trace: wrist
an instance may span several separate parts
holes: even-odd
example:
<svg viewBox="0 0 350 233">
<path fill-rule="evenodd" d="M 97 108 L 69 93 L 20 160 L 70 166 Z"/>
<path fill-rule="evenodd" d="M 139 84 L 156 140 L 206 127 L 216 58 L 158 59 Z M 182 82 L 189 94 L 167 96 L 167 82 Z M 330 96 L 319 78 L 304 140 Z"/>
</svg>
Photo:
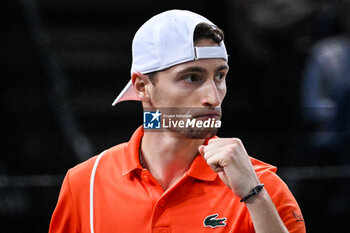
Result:
<svg viewBox="0 0 350 233">
<path fill-rule="evenodd" d="M 243 203 L 248 207 L 248 210 L 250 206 L 251 207 L 272 201 L 268 193 L 265 188 L 257 195 L 253 196 Z"/>
<path fill-rule="evenodd" d="M 258 195 L 262 192 L 264 188 L 264 184 L 259 184 L 257 185 L 251 190 L 249 194 L 246 195 L 241 198 L 240 202 L 246 202 L 250 199 L 257 195 Z"/>
</svg>

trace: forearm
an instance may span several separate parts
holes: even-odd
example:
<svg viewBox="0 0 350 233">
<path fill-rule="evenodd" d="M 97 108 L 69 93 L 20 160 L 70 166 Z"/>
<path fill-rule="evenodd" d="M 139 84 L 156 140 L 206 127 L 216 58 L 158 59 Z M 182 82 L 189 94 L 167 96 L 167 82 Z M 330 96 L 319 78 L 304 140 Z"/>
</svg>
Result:
<svg viewBox="0 0 350 233">
<path fill-rule="evenodd" d="M 301 216 L 299 208 L 293 196 L 290 192 L 288 188 L 284 183 L 273 171 L 266 170 L 257 172 L 254 168 L 250 158 L 247 153 L 241 141 L 235 137 L 230 139 L 211 139 L 206 146 L 200 146 L 199 150 L 210 167 L 215 171 L 223 182 L 239 197 L 244 199 L 254 187 L 261 183 L 265 183 L 267 189 L 271 193 L 271 197 L 264 187 L 260 192 L 246 200 L 245 203 L 249 211 L 256 233 L 283 233 L 288 232 L 288 228 L 292 232 L 305 233 L 305 225 L 298 218 L 296 222 L 292 218 L 296 218 L 296 214 Z M 273 202 L 283 204 L 278 206 L 278 212 Z"/>
<path fill-rule="evenodd" d="M 260 193 L 250 198 L 245 202 L 250 214 L 256 233 L 287 233 L 288 231 L 286 227 L 280 217 L 275 206 L 266 190 L 264 188 Z"/>
</svg>

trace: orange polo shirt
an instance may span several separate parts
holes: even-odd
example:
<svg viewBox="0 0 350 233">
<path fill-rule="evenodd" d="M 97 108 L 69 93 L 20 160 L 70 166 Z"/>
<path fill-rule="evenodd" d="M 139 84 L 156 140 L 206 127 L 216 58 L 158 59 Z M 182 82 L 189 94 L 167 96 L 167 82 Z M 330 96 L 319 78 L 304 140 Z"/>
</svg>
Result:
<svg viewBox="0 0 350 233">
<path fill-rule="evenodd" d="M 129 142 L 118 145 L 105 151 L 100 161 L 96 171 L 94 186 L 94 233 L 182 233 L 186 232 L 217 233 L 225 232 L 236 233 L 255 232 L 249 213 L 244 203 L 223 183 L 215 172 L 208 166 L 203 158 L 199 154 L 195 159 L 186 173 L 175 185 L 164 192 L 160 186 L 149 171 L 140 166 L 138 152 L 144 128 L 140 127 L 135 132 Z M 89 205 L 90 179 L 96 156 L 68 171 L 62 185 L 57 205 L 52 217 L 49 233 L 61 233 L 90 232 Z M 305 227 L 300 210 L 296 201 L 286 185 L 275 173 L 277 168 L 255 159 L 250 158 L 256 173 L 270 195 L 283 221 L 290 232 L 305 233 Z"/>
</svg>

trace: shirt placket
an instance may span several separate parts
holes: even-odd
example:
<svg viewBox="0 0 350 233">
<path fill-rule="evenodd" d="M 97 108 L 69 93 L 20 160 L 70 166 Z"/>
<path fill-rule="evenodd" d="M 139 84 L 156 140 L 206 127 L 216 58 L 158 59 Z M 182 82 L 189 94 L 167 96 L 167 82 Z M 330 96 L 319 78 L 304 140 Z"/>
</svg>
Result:
<svg viewBox="0 0 350 233">
<path fill-rule="evenodd" d="M 170 227 L 168 226 L 159 226 L 155 224 L 157 220 L 161 215 L 166 206 L 166 200 L 164 196 L 164 191 L 152 175 L 147 169 L 143 169 L 141 173 L 141 179 L 144 186 L 147 190 L 149 197 L 151 200 L 152 205 L 151 210 L 151 232 L 154 233 L 170 233 Z"/>
</svg>

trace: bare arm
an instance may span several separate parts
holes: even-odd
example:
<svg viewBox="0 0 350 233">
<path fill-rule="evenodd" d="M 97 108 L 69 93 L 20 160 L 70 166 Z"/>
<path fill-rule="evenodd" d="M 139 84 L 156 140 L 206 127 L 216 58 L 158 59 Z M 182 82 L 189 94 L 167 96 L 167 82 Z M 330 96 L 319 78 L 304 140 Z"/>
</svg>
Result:
<svg viewBox="0 0 350 233">
<path fill-rule="evenodd" d="M 229 139 L 210 139 L 208 146 L 199 146 L 199 151 L 212 169 L 218 174 L 221 179 L 238 197 L 242 198 L 249 194 L 254 187 L 261 183 L 252 165 L 249 157 L 241 141 L 236 138 L 231 138 Z M 288 231 L 278 212 L 267 191 L 264 188 L 260 193 L 249 198 L 245 203 L 249 211 L 256 233 L 286 233 Z"/>
</svg>

